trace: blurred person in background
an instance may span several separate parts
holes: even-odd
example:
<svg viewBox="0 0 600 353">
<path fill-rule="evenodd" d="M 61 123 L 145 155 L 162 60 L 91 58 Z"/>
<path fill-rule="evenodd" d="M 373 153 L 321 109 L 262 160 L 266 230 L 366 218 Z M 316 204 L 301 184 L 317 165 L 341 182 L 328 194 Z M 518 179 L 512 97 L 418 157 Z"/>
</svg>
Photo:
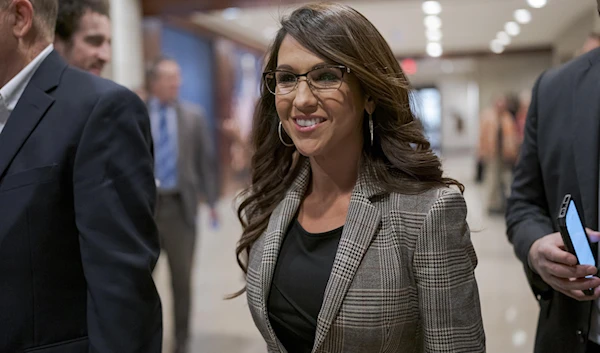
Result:
<svg viewBox="0 0 600 353">
<path fill-rule="evenodd" d="M 515 120 L 516 124 L 519 149 L 519 151 L 524 139 L 526 119 L 528 110 L 531 103 L 531 91 L 527 90 L 528 91 L 523 91 L 519 94 L 518 99 L 519 104 L 518 109 L 516 113 Z"/>
<path fill-rule="evenodd" d="M 198 205 L 202 197 L 209 203 L 211 221 L 216 225 L 218 218 L 215 206 L 218 198 L 217 177 L 213 160 L 215 155 L 206 119 L 200 108 L 179 100 L 179 93 L 181 82 L 181 71 L 179 65 L 172 59 L 161 57 L 154 61 L 149 68 L 147 79 L 149 95 L 147 105 L 151 120 L 155 155 L 155 173 L 158 185 L 158 205 L 156 217 L 162 248 L 167 252 L 172 282 L 175 321 L 175 352 L 180 353 L 186 352 L 189 335 L 189 321 L 191 310 L 191 277 L 196 239 L 196 225 Z"/>
<path fill-rule="evenodd" d="M 59 10 L 56 28 L 55 45 L 56 50 L 66 59 L 69 64 L 99 76 L 104 67 L 111 59 L 111 24 L 109 14 L 109 0 L 59 0 Z"/>
<path fill-rule="evenodd" d="M 223 132 L 231 141 L 230 153 L 231 163 L 231 167 L 235 174 L 236 178 L 243 182 L 245 185 L 248 181 L 248 173 L 250 165 L 250 161 L 252 156 L 252 150 L 250 146 L 249 138 L 242 133 L 239 120 L 234 118 L 230 118 L 223 121 L 221 128 Z"/>
<path fill-rule="evenodd" d="M 599 213 L 600 153 L 600 88 L 600 49 L 595 49 L 562 66 L 548 71 L 541 75 L 532 91 L 532 100 L 526 122 L 525 137 L 509 200 L 506 218 L 508 237 L 524 267 L 530 285 L 540 306 L 540 311 L 534 353 L 559 352 L 600 353 L 600 280 L 597 276 L 597 266 L 578 265 L 577 257 L 566 251 L 557 223 L 558 213 L 565 194 L 571 194 L 577 205 L 585 226 L 598 230 Z M 588 230 L 590 240 L 597 241 L 600 237 L 599 233 Z M 598 245 L 592 244 L 594 256 L 597 262 Z M 594 288 L 593 295 L 585 295 L 583 290 Z"/>
<path fill-rule="evenodd" d="M 504 214 L 507 195 L 512 175 L 512 169 L 518 155 L 518 146 L 517 129 L 514 116 L 511 110 L 516 111 L 515 104 L 512 104 L 509 96 L 501 95 L 494 100 L 494 106 L 483 110 L 481 114 L 479 150 L 479 157 L 485 164 L 485 178 L 484 183 L 487 195 L 487 206 L 489 214 Z"/>
<path fill-rule="evenodd" d="M 269 352 L 369 353 L 374 352 L 485 352 L 485 342 L 478 291 L 474 273 L 477 262 L 466 220 L 467 208 L 461 193 L 449 186 L 465 189 L 458 181 L 443 177 L 441 165 L 410 109 L 409 84 L 390 48 L 375 27 L 362 15 L 348 6 L 335 4 L 313 4 L 299 8 L 284 20 L 269 53 L 261 96 L 256 109 L 253 134 L 252 182 L 238 211 L 244 230 L 237 249 L 238 259 L 247 276 L 247 300 L 255 323 L 266 341 Z"/>
<path fill-rule="evenodd" d="M 143 102 L 132 92 L 114 83 L 72 68 L 52 48 L 58 5 L 57 0 L 0 0 L 0 304 L 0 352 L 36 352 L 87 353 L 91 352 L 160 353 L 162 346 L 162 317 L 160 300 L 151 274 L 159 254 L 159 241 L 153 216 L 156 194 L 151 150 L 152 140 L 148 115 Z"/>
<path fill-rule="evenodd" d="M 581 54 L 583 54 L 588 53 L 588 52 L 600 47 L 600 33 L 595 32 L 591 32 L 587 37 L 583 45 L 581 50 Z"/>
</svg>

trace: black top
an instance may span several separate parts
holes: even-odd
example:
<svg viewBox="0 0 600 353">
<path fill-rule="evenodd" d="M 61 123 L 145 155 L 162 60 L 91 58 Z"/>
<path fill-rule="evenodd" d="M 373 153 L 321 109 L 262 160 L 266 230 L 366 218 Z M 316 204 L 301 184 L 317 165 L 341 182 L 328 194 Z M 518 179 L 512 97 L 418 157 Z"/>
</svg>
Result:
<svg viewBox="0 0 600 353">
<path fill-rule="evenodd" d="M 269 318 L 277 337 L 289 353 L 310 353 L 314 343 L 318 315 L 321 308 L 327 283 L 330 275 L 337 250 L 343 227 L 325 233 L 311 234 L 304 230 L 296 219 L 290 227 L 284 239 L 281 247 L 272 282 L 268 303 Z"/>
</svg>

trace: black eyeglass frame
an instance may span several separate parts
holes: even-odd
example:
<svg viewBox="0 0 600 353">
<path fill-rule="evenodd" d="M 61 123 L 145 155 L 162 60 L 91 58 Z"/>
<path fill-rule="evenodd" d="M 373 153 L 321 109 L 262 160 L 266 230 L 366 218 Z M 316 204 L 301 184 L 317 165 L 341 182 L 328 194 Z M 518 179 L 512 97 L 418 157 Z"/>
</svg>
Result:
<svg viewBox="0 0 600 353">
<path fill-rule="evenodd" d="M 344 65 L 331 65 L 324 65 L 318 66 L 312 69 L 305 73 L 301 74 L 296 74 L 289 70 L 284 70 L 280 69 L 267 71 L 262 74 L 263 81 L 268 91 L 274 95 L 285 95 L 290 93 L 296 90 L 300 81 L 299 78 L 301 77 L 305 77 L 307 83 L 311 89 L 311 90 L 320 91 L 336 90 L 340 88 L 343 81 L 345 73 L 351 73 L 351 69 Z M 308 78 L 308 75 L 312 72 L 318 70 L 326 69 L 329 68 L 334 68 L 341 69 L 342 75 L 340 82 L 340 86 L 333 88 L 316 88 Z M 272 91 L 267 82 L 267 75 L 274 75 L 278 72 L 283 72 L 288 73 L 296 77 L 296 81 L 294 86 L 289 92 L 283 93 L 277 93 Z"/>
</svg>

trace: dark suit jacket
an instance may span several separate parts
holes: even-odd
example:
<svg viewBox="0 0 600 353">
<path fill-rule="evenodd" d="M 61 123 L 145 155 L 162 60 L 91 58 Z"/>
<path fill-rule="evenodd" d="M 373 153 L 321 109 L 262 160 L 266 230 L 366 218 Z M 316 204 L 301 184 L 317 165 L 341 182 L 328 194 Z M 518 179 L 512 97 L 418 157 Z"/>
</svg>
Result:
<svg viewBox="0 0 600 353">
<path fill-rule="evenodd" d="M 174 106 L 177 114 L 178 136 L 178 183 L 181 194 L 185 219 L 191 227 L 195 228 L 198 202 L 202 197 L 212 207 L 217 202 L 219 194 L 217 179 L 217 171 L 213 143 L 205 116 L 200 108 L 192 104 L 180 102 Z"/>
<path fill-rule="evenodd" d="M 585 352 L 593 302 L 578 302 L 554 290 L 541 280 L 527 265 L 528 252 L 532 244 L 541 237 L 558 231 L 557 218 L 561 201 L 567 192 L 573 195 L 587 227 L 598 229 L 598 206 L 600 118 L 600 50 L 595 50 L 560 67 L 548 71 L 539 78 L 535 86 L 526 124 L 525 138 L 515 176 L 507 213 L 508 236 L 514 247 L 517 255 L 524 265 L 527 276 L 541 308 L 536 341 L 535 352 Z M 593 253 L 597 257 L 597 248 Z"/>
<path fill-rule="evenodd" d="M 159 244 L 153 217 L 155 191 L 149 122 L 145 106 L 134 93 L 111 82 L 69 67 L 55 51 L 43 61 L 28 85 L 0 136 L 0 352 L 17 353 L 34 351 L 38 353 L 135 353 L 160 352 L 162 331 L 161 306 L 151 273 L 159 256 Z"/>
<path fill-rule="evenodd" d="M 313 353 L 433 352 L 474 353 L 485 353 L 485 340 L 477 285 L 474 274 L 477 258 L 471 242 L 469 228 L 466 221 L 467 209 L 462 195 L 457 191 L 447 188 L 434 189 L 417 195 L 391 193 L 378 186 L 369 174 L 362 172 L 352 193 L 347 217 L 318 318 Z M 252 246 L 249 257 L 247 279 L 247 300 L 254 321 L 267 344 L 269 353 L 286 352 L 274 332 L 269 320 L 268 301 L 273 275 L 285 233 L 294 218 L 309 185 L 311 171 L 308 161 L 304 161 L 303 168 L 284 198 L 271 214 L 267 229 Z"/>
</svg>

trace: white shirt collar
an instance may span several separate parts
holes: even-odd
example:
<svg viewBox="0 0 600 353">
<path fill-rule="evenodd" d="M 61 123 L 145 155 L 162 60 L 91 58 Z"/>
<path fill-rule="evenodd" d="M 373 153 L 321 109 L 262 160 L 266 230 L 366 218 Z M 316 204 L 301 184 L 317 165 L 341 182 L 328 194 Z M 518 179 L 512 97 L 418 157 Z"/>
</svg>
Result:
<svg viewBox="0 0 600 353">
<path fill-rule="evenodd" d="M 41 64 L 53 50 L 53 46 L 51 43 L 24 68 L 5 85 L 0 90 L 0 102 L 3 101 L 8 111 L 13 111 L 31 79 Z"/>
</svg>

